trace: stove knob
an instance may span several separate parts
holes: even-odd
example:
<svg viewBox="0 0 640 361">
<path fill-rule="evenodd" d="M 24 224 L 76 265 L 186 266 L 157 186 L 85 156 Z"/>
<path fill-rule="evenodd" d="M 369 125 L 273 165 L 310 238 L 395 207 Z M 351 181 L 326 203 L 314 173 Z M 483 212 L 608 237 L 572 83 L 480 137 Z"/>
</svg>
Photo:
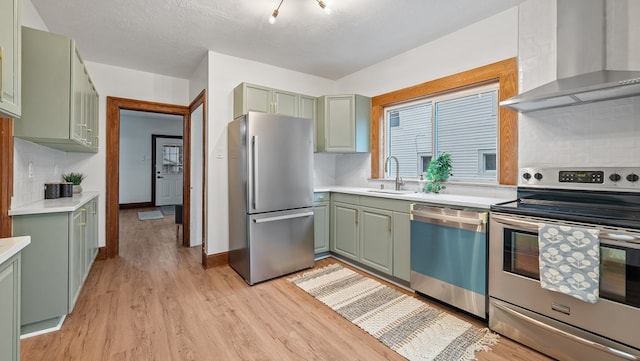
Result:
<svg viewBox="0 0 640 361">
<path fill-rule="evenodd" d="M 635 182 L 639 180 L 640 178 L 637 174 L 628 174 L 626 178 L 629 182 Z"/>
<path fill-rule="evenodd" d="M 534 177 L 537 180 L 541 180 L 543 177 L 544 176 L 540 173 L 536 173 L 535 172 Z"/>
<path fill-rule="evenodd" d="M 531 179 L 531 174 L 527 172 L 525 172 L 522 176 L 526 181 L 527 179 L 527 181 Z"/>
<path fill-rule="evenodd" d="M 619 174 L 615 173 L 614 173 L 609 176 L 610 181 L 617 182 L 621 180 L 621 176 Z"/>
</svg>

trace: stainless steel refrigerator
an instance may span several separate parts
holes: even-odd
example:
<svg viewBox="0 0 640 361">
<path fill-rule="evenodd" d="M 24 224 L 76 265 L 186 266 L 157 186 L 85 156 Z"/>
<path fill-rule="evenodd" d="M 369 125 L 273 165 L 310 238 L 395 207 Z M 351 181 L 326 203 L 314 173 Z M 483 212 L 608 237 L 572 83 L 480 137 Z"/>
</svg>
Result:
<svg viewBox="0 0 640 361">
<path fill-rule="evenodd" d="M 313 176 L 313 120 L 254 112 L 250 112 L 233 120 L 228 126 L 228 164 L 230 264 L 249 285 L 314 266 Z"/>
</svg>

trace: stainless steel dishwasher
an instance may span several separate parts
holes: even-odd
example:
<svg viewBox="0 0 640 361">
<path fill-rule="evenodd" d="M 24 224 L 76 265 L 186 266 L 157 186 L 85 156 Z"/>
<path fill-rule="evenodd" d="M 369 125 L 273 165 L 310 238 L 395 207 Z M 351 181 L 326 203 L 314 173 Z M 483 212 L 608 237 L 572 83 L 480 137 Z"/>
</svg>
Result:
<svg viewBox="0 0 640 361">
<path fill-rule="evenodd" d="M 463 209 L 448 208 L 417 204 L 411 204 L 411 266 L 410 287 L 418 292 L 463 310 L 484 319 L 487 319 L 487 246 L 488 242 L 486 232 L 488 212 Z"/>
</svg>

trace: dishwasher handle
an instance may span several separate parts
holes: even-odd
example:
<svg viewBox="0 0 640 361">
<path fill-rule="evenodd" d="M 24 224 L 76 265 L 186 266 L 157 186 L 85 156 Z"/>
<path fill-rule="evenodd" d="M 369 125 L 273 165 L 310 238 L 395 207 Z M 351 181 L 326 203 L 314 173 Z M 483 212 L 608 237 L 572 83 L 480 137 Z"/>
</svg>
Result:
<svg viewBox="0 0 640 361">
<path fill-rule="evenodd" d="M 451 226 L 456 224 L 458 228 L 473 228 L 477 230 L 481 230 L 485 228 L 488 220 L 488 212 L 461 210 L 450 208 L 423 206 L 411 204 L 411 220 L 419 221 L 429 223 L 445 225 Z"/>
</svg>

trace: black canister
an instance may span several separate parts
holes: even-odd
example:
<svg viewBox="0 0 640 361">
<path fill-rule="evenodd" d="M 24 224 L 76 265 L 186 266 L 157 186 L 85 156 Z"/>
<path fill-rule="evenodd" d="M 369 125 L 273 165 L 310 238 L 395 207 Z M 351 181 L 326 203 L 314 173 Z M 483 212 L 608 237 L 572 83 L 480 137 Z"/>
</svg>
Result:
<svg viewBox="0 0 640 361">
<path fill-rule="evenodd" d="M 73 183 L 69 182 L 61 182 L 60 185 L 60 197 L 72 197 L 73 195 Z"/>
<path fill-rule="evenodd" d="M 47 199 L 53 199 L 60 198 L 61 190 L 61 184 L 59 183 L 45 183 L 45 193 L 44 198 Z"/>
</svg>

